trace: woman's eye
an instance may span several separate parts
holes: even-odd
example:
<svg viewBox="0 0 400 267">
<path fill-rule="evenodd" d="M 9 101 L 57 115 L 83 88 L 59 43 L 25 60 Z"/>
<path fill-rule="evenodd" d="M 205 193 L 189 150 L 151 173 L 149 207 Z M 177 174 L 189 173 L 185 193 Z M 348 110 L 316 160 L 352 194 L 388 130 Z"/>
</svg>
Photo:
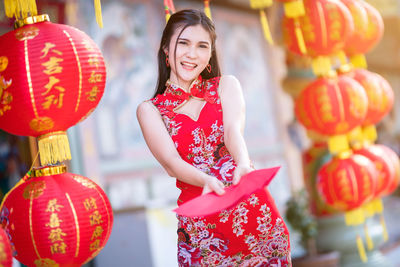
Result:
<svg viewBox="0 0 400 267">
<path fill-rule="evenodd" d="M 200 48 L 208 48 L 208 46 L 206 45 L 200 45 Z"/>
<path fill-rule="evenodd" d="M 178 44 L 181 44 L 186 45 L 188 43 L 185 41 L 179 41 Z"/>
</svg>

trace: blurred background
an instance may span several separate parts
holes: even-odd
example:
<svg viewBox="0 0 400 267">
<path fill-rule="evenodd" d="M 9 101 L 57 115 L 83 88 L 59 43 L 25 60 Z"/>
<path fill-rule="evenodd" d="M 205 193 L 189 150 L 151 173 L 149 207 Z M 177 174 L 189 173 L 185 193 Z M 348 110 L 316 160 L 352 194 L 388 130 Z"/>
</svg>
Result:
<svg viewBox="0 0 400 267">
<path fill-rule="evenodd" d="M 150 98 L 154 92 L 157 78 L 157 67 L 156 56 L 162 30 L 165 24 L 164 5 L 162 0 L 102 0 L 103 29 L 97 27 L 92 0 L 37 0 L 39 14 L 48 13 L 52 22 L 69 24 L 87 33 L 97 44 L 103 53 L 107 69 L 107 80 L 105 93 L 97 109 L 89 118 L 68 130 L 73 160 L 68 163 L 69 171 L 89 177 L 98 182 L 108 195 L 114 211 L 114 225 L 112 234 L 106 246 L 98 256 L 86 265 L 100 267 L 118 266 L 163 267 L 176 266 L 176 219 L 172 209 L 176 207 L 176 200 L 179 193 L 175 186 L 175 179 L 168 176 L 152 156 L 143 139 L 136 117 L 136 108 L 139 103 Z M 251 8 L 247 0 L 212 0 L 210 6 L 218 37 L 217 46 L 222 72 L 236 76 L 242 85 L 246 102 L 247 116 L 245 135 L 250 154 L 256 168 L 263 168 L 281 165 L 281 169 L 269 188 L 282 215 L 286 214 L 288 201 L 305 188 L 303 157 L 312 144 L 305 130 L 295 119 L 293 99 L 313 78 L 308 61 L 286 51 L 283 45 L 282 20 L 284 15 L 281 3 L 276 2 L 266 10 L 274 45 L 268 44 L 264 38 L 258 11 Z M 385 25 L 384 35 L 379 44 L 367 55 L 368 69 L 381 75 L 389 81 L 395 93 L 395 102 L 391 111 L 378 125 L 378 143 L 385 145 L 400 154 L 400 0 L 369 0 L 382 14 Z M 25 173 L 32 164 L 32 156 L 36 150 L 34 140 L 0 132 L 0 196 L 4 195 Z M 375 232 L 373 221 L 370 230 L 376 245 L 374 253 L 386 259 L 379 259 L 389 266 L 400 266 L 400 228 L 397 223 L 400 218 L 400 194 L 398 190 L 384 199 L 385 217 L 389 238 L 386 242 L 380 242 L 382 229 Z M 302 235 L 291 226 L 292 258 L 300 258 L 309 252 L 301 239 Z M 322 251 L 340 250 L 341 242 L 334 246 L 323 246 L 324 240 L 333 240 L 325 230 L 319 228 L 317 247 Z M 204 9 L 203 1 L 187 0 L 174 0 L 176 10 L 187 8 Z M 12 30 L 12 22 L 0 11 L 0 35 Z M 355 230 L 350 227 L 341 226 L 335 231 L 336 235 L 352 235 Z M 373 262 L 353 266 L 380 266 Z M 324 217 L 313 209 L 313 214 L 319 218 Z M 0 2 L 0 10 L 5 9 Z"/>
</svg>

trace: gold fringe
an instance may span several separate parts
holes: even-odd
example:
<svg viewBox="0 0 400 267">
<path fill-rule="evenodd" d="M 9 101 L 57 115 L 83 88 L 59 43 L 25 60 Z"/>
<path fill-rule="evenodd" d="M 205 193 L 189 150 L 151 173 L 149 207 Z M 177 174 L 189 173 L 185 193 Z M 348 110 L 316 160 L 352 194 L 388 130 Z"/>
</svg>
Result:
<svg viewBox="0 0 400 267">
<path fill-rule="evenodd" d="M 204 11 L 207 16 L 211 21 L 212 19 L 211 11 L 209 5 L 209 0 L 205 0 L 204 3 Z"/>
<path fill-rule="evenodd" d="M 23 19 L 30 16 L 34 16 L 37 15 L 37 10 L 36 1 L 34 0 L 4 0 L 5 12 L 6 16 L 11 18 L 15 16 L 15 18 L 19 19 Z"/>
<path fill-rule="evenodd" d="M 338 155 L 339 153 L 344 152 L 349 150 L 349 146 L 347 136 L 343 134 L 344 135 L 338 135 L 332 136 L 328 138 L 328 147 L 330 154 L 334 155 Z"/>
<path fill-rule="evenodd" d="M 305 10 L 304 5 L 302 0 L 293 0 L 295 1 L 286 2 L 284 3 L 284 7 L 285 13 L 288 18 L 294 18 L 299 17 L 305 15 Z"/>
<path fill-rule="evenodd" d="M 55 163 L 67 160 L 71 160 L 71 154 L 68 139 L 66 132 L 55 132 L 38 137 L 38 144 L 41 162 L 42 165 L 55 164 Z"/>
<path fill-rule="evenodd" d="M 365 263 L 368 261 L 368 260 L 365 249 L 363 242 L 360 236 L 358 235 L 357 234 L 356 241 L 358 250 L 360 258 L 364 264 Z"/>
<path fill-rule="evenodd" d="M 94 0 L 94 4 L 95 10 L 96 21 L 100 28 L 103 28 L 103 23 L 101 7 L 101 1 L 99 0 Z"/>
<path fill-rule="evenodd" d="M 263 9 L 269 7 L 273 5 L 273 1 L 271 0 L 250 0 L 250 7 L 253 9 Z"/>
<path fill-rule="evenodd" d="M 364 127 L 363 128 L 363 134 L 364 140 L 371 142 L 369 143 L 374 143 L 377 139 L 377 131 L 375 125 L 371 124 L 372 125 L 368 125 Z"/>
<path fill-rule="evenodd" d="M 365 222 L 365 218 L 364 213 L 362 208 L 358 208 L 353 210 L 345 212 L 345 221 L 346 225 L 350 226 L 359 225 L 363 224 Z"/>
<path fill-rule="evenodd" d="M 260 18 L 263 30 L 264 36 L 267 41 L 269 44 L 273 44 L 273 40 L 271 34 L 268 22 L 267 17 L 264 10 L 262 9 L 260 9 Z"/>
<path fill-rule="evenodd" d="M 365 56 L 362 54 L 357 54 L 353 56 L 351 56 L 350 60 L 354 67 L 359 68 L 367 69 L 367 62 Z"/>
<path fill-rule="evenodd" d="M 314 73 L 317 76 L 328 77 L 331 71 L 331 61 L 329 57 L 323 56 L 319 56 L 317 57 L 312 59 L 312 69 Z"/>
</svg>

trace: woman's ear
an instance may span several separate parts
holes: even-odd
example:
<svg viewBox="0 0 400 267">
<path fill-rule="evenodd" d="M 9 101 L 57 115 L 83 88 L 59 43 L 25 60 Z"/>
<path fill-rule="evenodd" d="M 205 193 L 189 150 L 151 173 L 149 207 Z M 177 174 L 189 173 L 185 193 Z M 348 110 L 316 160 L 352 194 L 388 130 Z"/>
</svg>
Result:
<svg viewBox="0 0 400 267">
<path fill-rule="evenodd" d="M 163 50 L 166 56 L 167 54 L 168 56 L 168 48 L 164 47 Z"/>
</svg>

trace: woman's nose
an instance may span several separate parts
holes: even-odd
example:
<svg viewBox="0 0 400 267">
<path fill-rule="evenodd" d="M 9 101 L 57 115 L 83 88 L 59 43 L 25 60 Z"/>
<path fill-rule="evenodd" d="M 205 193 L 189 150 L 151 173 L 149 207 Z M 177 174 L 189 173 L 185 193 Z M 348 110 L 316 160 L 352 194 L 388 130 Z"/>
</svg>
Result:
<svg viewBox="0 0 400 267">
<path fill-rule="evenodd" d="M 195 46 L 190 46 L 189 48 L 188 55 L 189 57 L 194 58 L 197 56 L 197 51 Z"/>
</svg>

